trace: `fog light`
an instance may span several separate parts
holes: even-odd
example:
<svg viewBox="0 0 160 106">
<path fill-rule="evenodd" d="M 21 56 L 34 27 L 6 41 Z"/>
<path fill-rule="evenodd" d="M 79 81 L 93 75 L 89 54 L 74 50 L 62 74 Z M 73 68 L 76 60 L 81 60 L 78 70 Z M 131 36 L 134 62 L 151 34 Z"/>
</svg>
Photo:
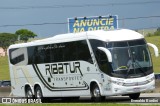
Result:
<svg viewBox="0 0 160 106">
<path fill-rule="evenodd" d="M 117 92 L 119 92 L 117 91 L 121 89 L 118 88 L 114 88 L 114 91 Z"/>
</svg>

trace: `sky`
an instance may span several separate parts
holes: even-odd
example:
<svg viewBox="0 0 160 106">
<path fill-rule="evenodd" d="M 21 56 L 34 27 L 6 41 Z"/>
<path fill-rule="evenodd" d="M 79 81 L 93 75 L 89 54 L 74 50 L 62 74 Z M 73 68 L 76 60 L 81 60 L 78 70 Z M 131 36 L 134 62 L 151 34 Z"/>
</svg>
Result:
<svg viewBox="0 0 160 106">
<path fill-rule="evenodd" d="M 160 27 L 160 0 L 0 0 L 0 33 L 4 32 L 11 33 L 15 33 L 17 30 L 22 29 L 27 29 L 32 31 L 38 35 L 38 38 L 44 38 L 53 36 L 59 34 L 68 33 L 68 25 L 67 20 L 68 18 L 81 17 L 99 16 L 118 15 L 119 22 L 118 20 L 119 29 L 120 28 L 134 29 L 153 28 Z"/>
</svg>

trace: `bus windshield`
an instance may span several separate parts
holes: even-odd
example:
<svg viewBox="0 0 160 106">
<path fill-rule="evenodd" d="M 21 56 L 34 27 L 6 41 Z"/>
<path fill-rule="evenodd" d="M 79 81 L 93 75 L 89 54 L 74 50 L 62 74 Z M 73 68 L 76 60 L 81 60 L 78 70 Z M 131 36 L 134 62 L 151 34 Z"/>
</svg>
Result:
<svg viewBox="0 0 160 106">
<path fill-rule="evenodd" d="M 113 71 L 111 71 L 111 75 L 115 76 L 115 77 L 132 78 L 137 77 L 141 77 L 149 74 L 153 72 L 152 68 L 152 64 L 150 54 L 147 46 L 144 40 L 142 39 L 138 40 L 131 41 L 115 42 L 111 42 L 106 44 L 107 47 L 110 51 L 112 55 L 112 62 L 111 64 Z"/>
</svg>

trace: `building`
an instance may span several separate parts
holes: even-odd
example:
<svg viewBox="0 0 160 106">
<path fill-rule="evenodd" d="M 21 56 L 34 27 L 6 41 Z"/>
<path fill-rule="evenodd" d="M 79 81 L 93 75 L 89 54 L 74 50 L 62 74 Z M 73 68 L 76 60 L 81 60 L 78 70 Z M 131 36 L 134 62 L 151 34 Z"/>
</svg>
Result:
<svg viewBox="0 0 160 106">
<path fill-rule="evenodd" d="M 3 48 L 0 47 L 0 57 L 1 57 L 5 56 L 5 52 Z"/>
</svg>

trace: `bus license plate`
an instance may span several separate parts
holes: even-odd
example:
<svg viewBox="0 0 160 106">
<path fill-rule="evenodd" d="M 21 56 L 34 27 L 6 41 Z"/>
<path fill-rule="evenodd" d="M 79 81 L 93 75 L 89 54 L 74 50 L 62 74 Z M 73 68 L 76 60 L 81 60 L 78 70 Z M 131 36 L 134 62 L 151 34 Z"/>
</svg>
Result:
<svg viewBox="0 0 160 106">
<path fill-rule="evenodd" d="M 132 90 L 134 91 L 140 91 L 140 89 L 141 88 L 137 87 Z"/>
</svg>

